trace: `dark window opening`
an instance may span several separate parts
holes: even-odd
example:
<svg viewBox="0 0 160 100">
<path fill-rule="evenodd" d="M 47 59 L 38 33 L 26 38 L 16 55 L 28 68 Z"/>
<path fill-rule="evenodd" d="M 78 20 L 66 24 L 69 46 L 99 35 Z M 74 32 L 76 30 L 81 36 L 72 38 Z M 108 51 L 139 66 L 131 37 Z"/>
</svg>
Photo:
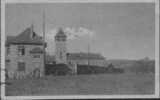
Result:
<svg viewBox="0 0 160 100">
<path fill-rule="evenodd" d="M 10 47 L 8 45 L 7 50 L 7 55 L 11 54 L 10 53 Z"/>
<path fill-rule="evenodd" d="M 63 57 L 62 52 L 60 52 L 60 59 L 64 58 Z"/>
<path fill-rule="evenodd" d="M 18 62 L 18 66 L 17 70 L 20 71 L 25 71 L 25 63 L 23 62 Z"/>
<path fill-rule="evenodd" d="M 18 46 L 18 54 L 19 56 L 24 55 L 25 55 L 25 47 L 23 46 Z"/>
<path fill-rule="evenodd" d="M 33 58 L 40 58 L 40 55 L 33 55 Z"/>
<path fill-rule="evenodd" d="M 10 61 L 10 59 L 6 59 L 6 62 L 9 63 Z"/>
</svg>

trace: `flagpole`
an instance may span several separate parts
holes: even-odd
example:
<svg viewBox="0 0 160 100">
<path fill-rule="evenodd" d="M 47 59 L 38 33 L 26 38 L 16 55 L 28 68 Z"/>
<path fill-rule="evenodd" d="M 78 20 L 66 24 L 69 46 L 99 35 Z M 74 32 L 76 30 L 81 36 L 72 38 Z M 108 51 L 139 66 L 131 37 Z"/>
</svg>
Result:
<svg viewBox="0 0 160 100">
<path fill-rule="evenodd" d="M 88 37 L 88 67 L 90 64 L 90 59 L 89 61 L 90 57 L 89 59 L 90 49 L 90 37 Z"/>
<path fill-rule="evenodd" d="M 45 70 L 46 58 L 46 54 L 45 45 L 46 47 L 45 42 L 45 11 L 43 11 L 43 23 L 42 27 L 43 31 L 43 49 L 44 53 L 43 51 L 44 55 L 44 70 L 43 75 L 45 75 Z"/>
</svg>

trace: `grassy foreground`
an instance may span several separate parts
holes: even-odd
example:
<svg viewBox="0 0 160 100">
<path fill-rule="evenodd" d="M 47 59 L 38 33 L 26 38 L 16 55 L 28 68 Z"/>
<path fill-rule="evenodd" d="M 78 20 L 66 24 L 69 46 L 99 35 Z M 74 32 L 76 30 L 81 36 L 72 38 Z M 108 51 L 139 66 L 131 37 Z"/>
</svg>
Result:
<svg viewBox="0 0 160 100">
<path fill-rule="evenodd" d="M 154 83 L 155 85 L 154 78 L 154 74 L 131 74 L 124 73 L 126 74 L 107 74 L 91 75 L 87 75 L 67 76 L 48 76 L 44 78 L 38 79 L 33 79 L 13 80 L 6 80 L 12 84 L 6 86 L 6 95 L 12 95 L 16 96 L 29 95 L 74 95 L 97 94 L 109 95 L 116 94 L 153 94 L 154 92 Z"/>
</svg>

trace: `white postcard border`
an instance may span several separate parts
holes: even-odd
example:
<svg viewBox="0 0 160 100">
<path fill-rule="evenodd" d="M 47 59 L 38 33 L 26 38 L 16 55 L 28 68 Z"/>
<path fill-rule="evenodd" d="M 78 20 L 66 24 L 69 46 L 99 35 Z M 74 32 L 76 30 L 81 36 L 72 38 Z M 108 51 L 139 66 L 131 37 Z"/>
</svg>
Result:
<svg viewBox="0 0 160 100">
<path fill-rule="evenodd" d="M 99 98 L 158 98 L 159 96 L 159 60 L 159 0 L 2 0 L 1 3 L 1 69 L 5 69 L 5 4 L 8 3 L 58 3 L 70 3 L 75 2 L 82 3 L 93 2 L 97 3 L 99 2 L 116 3 L 136 3 L 141 2 L 150 3 L 154 2 L 155 4 L 155 67 L 156 65 L 155 72 L 155 94 L 153 95 L 71 95 L 53 96 L 5 96 L 5 84 L 1 84 L 1 98 L 7 100 L 27 99 L 74 99 Z M 1 70 L 1 82 L 4 83 L 5 81 L 5 71 Z"/>
</svg>

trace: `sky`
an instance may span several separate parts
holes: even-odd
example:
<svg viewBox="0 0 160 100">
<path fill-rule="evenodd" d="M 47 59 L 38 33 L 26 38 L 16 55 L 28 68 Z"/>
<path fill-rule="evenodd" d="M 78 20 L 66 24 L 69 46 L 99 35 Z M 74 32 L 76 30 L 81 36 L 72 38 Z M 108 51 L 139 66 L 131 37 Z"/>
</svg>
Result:
<svg viewBox="0 0 160 100">
<path fill-rule="evenodd" d="M 42 31 L 43 13 L 45 10 L 45 19 L 46 27 L 45 29 L 47 45 L 47 50 L 50 54 L 54 55 L 55 46 L 54 43 L 54 36 L 59 28 L 63 28 L 68 37 L 67 42 L 67 46 L 68 52 L 88 52 L 88 44 L 90 48 L 90 52 L 99 53 L 108 59 L 140 59 L 146 57 L 146 56 L 154 60 L 155 54 L 155 29 L 154 3 L 67 3 L 33 4 L 29 3 L 27 4 L 7 4 L 6 7 L 5 21 L 6 27 L 6 35 L 17 35 L 33 24 L 34 26 L 34 30 L 37 34 L 42 35 Z"/>
</svg>

